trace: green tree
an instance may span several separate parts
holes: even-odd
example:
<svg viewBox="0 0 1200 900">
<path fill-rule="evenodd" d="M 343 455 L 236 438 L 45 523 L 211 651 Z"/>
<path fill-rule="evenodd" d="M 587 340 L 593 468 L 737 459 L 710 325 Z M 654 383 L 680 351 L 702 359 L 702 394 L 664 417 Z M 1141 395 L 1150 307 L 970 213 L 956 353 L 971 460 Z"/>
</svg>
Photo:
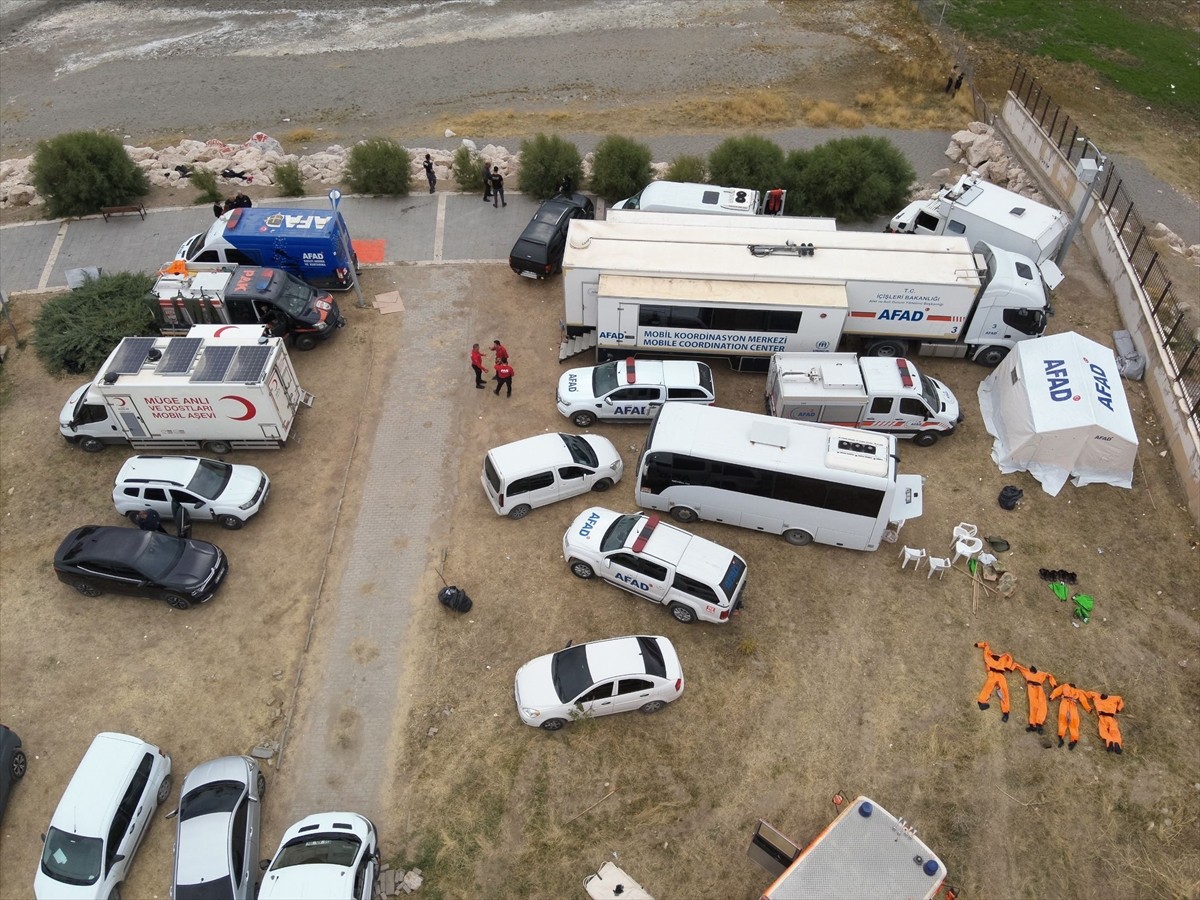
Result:
<svg viewBox="0 0 1200 900">
<path fill-rule="evenodd" d="M 299 197 L 304 195 L 305 191 L 304 180 L 299 166 L 296 162 L 278 163 L 274 168 L 274 181 L 281 197 Z"/>
<path fill-rule="evenodd" d="M 867 220 L 900 208 L 907 200 L 909 188 L 916 176 L 913 168 L 896 146 L 884 138 L 862 136 L 825 142 L 794 161 L 793 173 L 797 205 L 808 215 L 836 217 L 839 221 L 852 222 Z M 793 197 L 789 194 L 789 206 L 793 208 Z"/>
<path fill-rule="evenodd" d="M 532 138 L 522 141 L 520 150 L 521 154 L 518 188 L 541 201 L 557 194 L 564 177 L 569 176 L 574 186 L 579 186 L 583 176 L 582 160 L 576 145 L 558 136 L 539 133 Z"/>
<path fill-rule="evenodd" d="M 397 143 L 387 138 L 377 137 L 362 141 L 352 147 L 349 154 L 344 176 L 347 185 L 356 193 L 380 195 L 408 195 L 411 185 L 411 153 Z"/>
<path fill-rule="evenodd" d="M 90 132 L 72 132 L 39 142 L 36 148 L 31 170 L 34 185 L 41 196 L 45 198 L 49 216 L 78 216 L 97 213 L 102 207 L 127 205 L 148 193 L 150 187 L 147 175 L 133 162 L 116 136 Z"/>
<path fill-rule="evenodd" d="M 482 170 L 482 157 L 478 152 L 472 152 L 466 145 L 461 145 L 456 150 L 453 156 L 452 164 L 455 180 L 460 190 L 467 191 L 477 191 L 483 188 Z"/>
<path fill-rule="evenodd" d="M 638 192 L 652 179 L 651 152 L 648 146 L 619 135 L 610 135 L 602 140 L 594 151 L 590 184 L 592 191 L 610 202 L 628 197 Z"/>
<path fill-rule="evenodd" d="M 98 369 L 122 337 L 158 334 L 147 298 L 153 286 L 153 277 L 139 273 L 123 272 L 103 275 L 70 292 L 52 298 L 43 305 L 35 322 L 34 345 L 39 358 L 51 375 L 64 371 L 76 373 Z"/>
<path fill-rule="evenodd" d="M 724 186 L 765 191 L 782 186 L 785 170 L 785 158 L 783 150 L 774 142 L 760 136 L 749 135 L 725 139 L 709 156 L 708 165 L 710 183 Z"/>
<path fill-rule="evenodd" d="M 664 180 L 675 182 L 704 183 L 708 180 L 707 166 L 703 157 L 692 155 L 684 154 L 676 157 L 672 160 L 664 176 Z"/>
<path fill-rule="evenodd" d="M 202 166 L 197 166 L 192 169 L 190 180 L 191 185 L 199 191 L 199 195 L 194 202 L 198 204 L 205 203 L 210 204 L 222 199 L 221 193 L 216 180 L 216 173 Z"/>
</svg>

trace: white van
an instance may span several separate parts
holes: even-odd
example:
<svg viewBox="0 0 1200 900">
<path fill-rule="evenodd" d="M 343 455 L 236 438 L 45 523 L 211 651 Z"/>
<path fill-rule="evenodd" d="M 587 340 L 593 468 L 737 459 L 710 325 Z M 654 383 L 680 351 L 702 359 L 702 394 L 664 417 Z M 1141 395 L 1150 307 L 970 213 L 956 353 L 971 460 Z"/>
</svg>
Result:
<svg viewBox="0 0 1200 900">
<path fill-rule="evenodd" d="M 647 421 L 665 401 L 687 401 L 711 404 L 715 401 L 715 391 L 710 367 L 706 363 L 684 360 L 650 361 L 630 357 L 623 361 L 614 361 L 596 366 L 572 369 L 561 375 L 556 396 L 557 410 L 579 427 L 590 427 L 597 419 Z"/>
<path fill-rule="evenodd" d="M 550 433 L 531 437 L 492 449 L 486 454 L 481 475 L 482 485 L 495 513 L 515 519 L 523 518 L 534 508 L 591 491 L 604 492 L 619 480 L 623 473 L 623 462 L 614 445 L 607 439 L 599 436 Z"/>
<path fill-rule="evenodd" d="M 171 759 L 155 746 L 133 736 L 108 732 L 97 734 L 62 796 L 43 841 L 44 848 L 32 889 L 39 900 L 51 898 L 116 898 L 156 809 L 171 793 Z"/>
</svg>

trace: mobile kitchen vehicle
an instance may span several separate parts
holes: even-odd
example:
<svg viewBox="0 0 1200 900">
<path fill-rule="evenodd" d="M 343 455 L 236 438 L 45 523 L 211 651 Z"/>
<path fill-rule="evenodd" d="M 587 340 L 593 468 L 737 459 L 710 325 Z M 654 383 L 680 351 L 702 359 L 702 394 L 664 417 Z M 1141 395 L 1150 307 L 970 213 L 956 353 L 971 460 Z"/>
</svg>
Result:
<svg viewBox="0 0 1200 900">
<path fill-rule="evenodd" d="M 66 440 L 89 452 L 98 452 L 110 444 L 127 444 L 137 449 L 202 449 L 219 456 L 233 449 L 282 447 L 290 434 L 300 405 L 311 406 L 313 397 L 301 388 L 282 339 L 262 336 L 211 339 L 191 336 L 170 338 L 124 337 L 101 367 L 95 379 L 75 390 L 59 414 L 60 431 Z"/>
<path fill-rule="evenodd" d="M 189 270 L 184 262 L 175 261 L 160 275 L 151 292 L 150 299 L 160 330 L 165 334 L 186 334 L 189 328 L 199 324 L 251 324 L 270 328 L 274 337 L 290 336 L 296 349 L 306 352 L 330 337 L 347 323 L 329 292 L 317 290 L 280 268 L 239 266 L 228 272 Z"/>
<path fill-rule="evenodd" d="M 806 232 L 789 229 L 721 229 L 577 220 L 571 223 L 563 269 L 565 342 L 559 358 L 596 346 L 598 357 L 623 357 L 636 352 L 726 355 L 734 368 L 765 370 L 772 353 L 835 350 L 839 344 L 859 346 L 866 355 L 901 357 L 914 349 L 923 354 L 969 358 L 988 366 L 995 366 L 1018 341 L 1040 336 L 1045 330 L 1048 292 L 1031 260 L 980 243 L 972 250 L 964 238 L 907 236 L 859 232 Z"/>
<path fill-rule="evenodd" d="M 797 898 L 855 897 L 881 900 L 934 900 L 948 875 L 945 866 L 903 818 L 899 819 L 867 797 L 860 796 L 851 803 L 807 846 L 799 846 L 761 819 L 748 849 L 748 856 L 777 879 L 762 893 L 762 900 L 793 900 Z"/>
<path fill-rule="evenodd" d="M 851 353 L 780 353 L 772 357 L 767 375 L 765 401 L 768 414 L 798 421 L 815 422 L 887 432 L 902 438 L 912 438 L 918 446 L 931 446 L 942 434 L 952 434 L 961 418 L 957 399 L 944 383 L 920 373 L 912 362 L 903 358 L 861 358 Z"/>
<path fill-rule="evenodd" d="M 222 215 L 205 231 L 190 237 L 179 247 L 176 257 L 196 266 L 207 264 L 219 268 L 240 265 L 271 266 L 282 268 L 311 285 L 329 290 L 347 290 L 352 287 L 358 266 L 347 225 L 339 212 L 327 209 L 249 207 L 235 209 Z"/>
<path fill-rule="evenodd" d="M 1043 276 L 1052 290 L 1064 277 L 1052 260 L 1070 229 L 1070 218 L 1063 212 L 981 179 L 974 173 L 962 176 L 956 184 L 941 188 L 935 196 L 927 200 L 911 202 L 891 219 L 887 231 L 923 235 L 956 235 L 966 237 L 972 244 L 981 241 L 1030 258 L 1041 267 Z"/>
<path fill-rule="evenodd" d="M 640 210 L 658 212 L 697 213 L 710 213 L 726 215 L 751 216 L 761 214 L 779 216 L 783 214 L 786 191 L 779 188 L 763 192 L 747 189 L 686 182 L 654 181 L 644 187 L 638 194 L 618 202 L 611 207 L 616 210 Z"/>
<path fill-rule="evenodd" d="M 708 406 L 668 403 L 655 415 L 637 465 L 636 501 L 641 507 L 668 512 L 684 524 L 703 519 L 781 535 L 791 544 L 801 546 L 816 542 L 857 550 L 877 550 L 889 525 L 920 516 L 922 511 L 923 479 L 918 475 L 898 475 L 896 438 L 889 434 L 784 419 Z"/>
</svg>

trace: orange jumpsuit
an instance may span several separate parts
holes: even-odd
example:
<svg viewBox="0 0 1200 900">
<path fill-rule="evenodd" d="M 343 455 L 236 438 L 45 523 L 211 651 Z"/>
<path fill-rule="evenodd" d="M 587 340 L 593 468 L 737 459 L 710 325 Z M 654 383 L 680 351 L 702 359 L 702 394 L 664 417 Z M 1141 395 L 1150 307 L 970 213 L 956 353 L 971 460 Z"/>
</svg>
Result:
<svg viewBox="0 0 1200 900">
<path fill-rule="evenodd" d="M 977 702 L 981 711 L 990 707 L 988 700 L 993 690 L 999 691 L 1003 720 L 1006 721 L 1010 710 L 1010 696 L 1004 672 L 1015 669 L 1015 662 L 1010 654 L 997 655 L 992 653 L 988 642 L 976 642 L 975 647 L 983 650 L 983 660 L 988 676 L 982 689 L 977 698 Z"/>
<path fill-rule="evenodd" d="M 1044 687 L 1047 680 L 1051 688 L 1057 687 L 1057 681 L 1051 673 L 1038 671 L 1037 667 L 1027 668 L 1018 663 L 1016 669 L 1026 681 L 1029 711 L 1029 723 L 1026 731 L 1037 731 L 1041 733 L 1048 711 L 1047 699 Z"/>
<path fill-rule="evenodd" d="M 1062 747 L 1064 736 L 1069 735 L 1069 748 L 1073 749 L 1078 742 L 1080 718 L 1076 703 L 1082 705 L 1085 711 L 1091 712 L 1091 708 L 1088 701 L 1088 693 L 1077 688 L 1072 683 L 1064 683 L 1057 686 L 1050 695 L 1050 699 L 1059 699 L 1058 730 L 1059 746 Z"/>
<path fill-rule="evenodd" d="M 1099 734 L 1105 742 L 1107 752 L 1122 753 L 1122 737 L 1116 719 L 1116 714 L 1124 709 L 1123 698 L 1117 695 L 1098 694 L 1093 691 L 1090 696 L 1098 716 Z"/>
</svg>

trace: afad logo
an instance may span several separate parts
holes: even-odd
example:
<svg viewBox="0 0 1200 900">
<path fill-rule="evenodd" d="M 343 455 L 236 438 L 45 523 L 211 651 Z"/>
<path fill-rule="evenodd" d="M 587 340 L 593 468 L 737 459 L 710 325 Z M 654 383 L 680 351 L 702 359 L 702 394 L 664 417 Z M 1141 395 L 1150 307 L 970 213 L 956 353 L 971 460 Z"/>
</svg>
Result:
<svg viewBox="0 0 1200 900">
<path fill-rule="evenodd" d="M 250 401 L 242 397 L 234 395 L 226 395 L 219 398 L 220 401 L 229 400 L 241 405 L 242 411 L 242 415 L 229 415 L 228 418 L 237 421 L 247 421 L 255 417 L 257 411 L 255 405 Z"/>
<path fill-rule="evenodd" d="M 1077 402 L 1081 399 L 1080 395 L 1075 393 L 1070 385 L 1068 372 L 1066 368 L 1065 360 L 1043 360 L 1046 379 L 1047 377 L 1050 398 L 1057 402 L 1069 400 Z M 1114 401 L 1109 379 L 1103 368 L 1082 358 L 1093 378 L 1095 390 L 1098 402 L 1110 411 L 1114 411 Z"/>
</svg>

